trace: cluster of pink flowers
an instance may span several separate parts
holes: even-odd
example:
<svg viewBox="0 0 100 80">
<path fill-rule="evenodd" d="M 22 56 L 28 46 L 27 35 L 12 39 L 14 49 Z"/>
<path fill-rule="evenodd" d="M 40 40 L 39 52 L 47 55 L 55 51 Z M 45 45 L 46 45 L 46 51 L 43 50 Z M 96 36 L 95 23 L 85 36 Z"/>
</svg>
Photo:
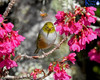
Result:
<svg viewBox="0 0 100 80">
<path fill-rule="evenodd" d="M 38 74 L 40 74 L 44 71 L 39 69 L 34 69 L 34 71 L 29 75 L 34 77 L 32 78 L 35 79 L 36 79 Z"/>
<path fill-rule="evenodd" d="M 75 58 L 76 54 L 74 53 L 72 53 L 67 56 L 63 58 L 63 62 L 64 60 L 68 60 L 71 61 L 74 65 L 76 60 Z"/>
<path fill-rule="evenodd" d="M 97 41 L 97 47 L 96 45 L 93 49 L 92 48 L 88 54 L 88 56 L 89 56 L 91 61 L 97 61 L 95 62 L 100 63 L 100 40 Z M 99 38 L 100 38 L 100 28 L 98 28 L 94 30 L 96 31 Z"/>
<path fill-rule="evenodd" d="M 5 65 L 7 69 L 9 69 L 13 67 L 17 67 L 17 63 L 15 61 L 11 60 L 11 56 L 12 56 L 16 55 L 14 54 L 15 48 L 19 46 L 22 40 L 23 42 L 25 38 L 17 33 L 19 32 L 17 31 L 15 31 L 11 29 L 15 26 L 10 22 L 8 23 L 4 23 L 4 20 L 1 14 L 0 16 L 0 68 L 3 68 Z"/>
<path fill-rule="evenodd" d="M 57 80 L 70 80 L 71 76 L 68 75 L 65 70 L 66 68 L 69 69 L 69 64 L 64 63 L 64 62 L 69 60 L 70 61 L 74 64 L 75 64 L 76 59 L 75 58 L 76 54 L 74 53 L 69 54 L 68 56 L 64 57 L 62 61 L 59 63 L 58 61 L 55 67 L 54 64 L 50 63 L 49 67 L 49 71 L 53 71 L 54 73 L 54 79 Z"/>
<path fill-rule="evenodd" d="M 74 65 L 76 60 L 75 58 L 76 54 L 74 53 L 70 53 L 69 55 L 63 58 L 61 62 L 57 61 L 52 63 L 51 62 L 48 68 L 49 73 L 54 72 L 54 79 L 57 80 L 70 80 L 71 76 L 69 76 L 65 70 L 65 69 L 69 69 L 69 64 L 64 62 L 67 61 L 71 61 Z M 43 72 L 45 74 L 43 70 L 38 69 L 34 69 L 34 71 L 29 75 L 34 77 L 33 78 L 33 79 L 37 79 L 37 75 L 42 73 Z"/>
<path fill-rule="evenodd" d="M 58 11 L 58 12 L 55 17 L 56 17 L 57 20 L 56 20 L 55 24 L 57 25 L 56 27 L 56 31 L 58 31 L 61 36 L 63 33 L 67 36 L 70 35 L 74 34 L 73 35 L 73 37 L 69 40 L 68 45 L 70 46 L 70 50 L 77 51 L 78 53 L 81 49 L 82 50 L 86 48 L 86 43 L 88 43 L 89 45 L 90 41 L 91 41 L 97 38 L 97 33 L 87 26 L 90 26 L 92 22 L 93 23 L 97 22 L 96 21 L 96 18 L 93 16 L 95 15 L 94 11 L 96 11 L 96 8 L 92 7 L 83 7 L 85 8 L 77 7 L 76 5 L 75 12 L 74 14 L 70 12 L 68 13 L 63 12 L 65 11 Z M 76 17 L 77 16 L 79 16 L 77 15 L 81 16 L 79 20 L 77 21 L 75 21 Z"/>
<path fill-rule="evenodd" d="M 54 75 L 54 79 L 57 80 L 70 80 L 71 76 L 69 76 L 63 68 L 60 68 L 60 64 L 57 64 L 54 68 L 54 73 L 55 71 Z"/>
</svg>

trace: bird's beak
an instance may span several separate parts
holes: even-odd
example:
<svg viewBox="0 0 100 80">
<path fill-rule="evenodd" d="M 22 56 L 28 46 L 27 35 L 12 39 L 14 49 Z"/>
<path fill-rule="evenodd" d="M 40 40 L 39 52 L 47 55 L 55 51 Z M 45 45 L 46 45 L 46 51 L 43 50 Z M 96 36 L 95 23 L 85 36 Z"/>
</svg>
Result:
<svg viewBox="0 0 100 80">
<path fill-rule="evenodd" d="M 48 36 L 51 29 L 49 29 L 47 33 L 47 38 Z"/>
</svg>

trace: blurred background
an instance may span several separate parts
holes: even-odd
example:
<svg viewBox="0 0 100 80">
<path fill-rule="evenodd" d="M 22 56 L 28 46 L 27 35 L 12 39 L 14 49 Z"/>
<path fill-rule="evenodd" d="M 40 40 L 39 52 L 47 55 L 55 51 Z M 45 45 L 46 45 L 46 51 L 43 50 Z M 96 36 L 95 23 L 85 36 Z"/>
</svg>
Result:
<svg viewBox="0 0 100 80">
<path fill-rule="evenodd" d="M 17 48 L 16 49 L 15 53 L 17 54 L 15 55 L 22 54 L 26 54 L 30 56 L 34 56 L 36 54 L 33 54 L 36 48 L 36 42 L 39 31 L 43 26 L 46 21 L 50 21 L 54 23 L 56 21 L 55 16 L 55 15 L 57 12 L 58 11 L 62 11 L 69 12 L 69 11 L 73 12 L 75 8 L 76 4 L 78 6 L 85 6 L 85 0 L 17 0 L 17 1 L 11 10 L 8 16 L 7 15 L 7 20 L 11 22 L 15 25 L 14 30 L 19 30 L 19 34 L 24 35 L 22 36 L 26 37 L 25 41 L 23 41 L 21 45 Z M 90 61 L 87 55 L 90 50 L 95 46 L 98 40 L 100 40 L 100 38 L 98 38 L 98 39 L 91 42 L 91 44 L 87 45 L 87 46 L 86 50 L 80 51 L 82 52 L 77 53 L 77 57 L 76 58 L 77 60 L 75 65 L 72 65 L 71 63 L 71 68 L 66 72 L 73 77 L 72 78 L 71 80 L 100 80 L 100 64 L 96 62 L 92 61 Z M 69 48 L 67 44 L 67 42 L 64 42 L 61 47 L 53 53 L 47 57 L 43 59 L 33 60 L 26 59 L 22 59 L 18 62 L 18 67 L 10 70 L 10 75 L 24 75 L 31 72 L 35 68 L 43 68 L 47 73 L 48 66 L 49 64 L 59 58 L 69 54 Z M 0 0 L 0 14 L 3 14 L 10 0 Z M 58 33 L 55 43 L 56 44 L 60 42 L 64 36 L 65 35 L 60 36 Z M 99 17 L 100 17 L 100 5 L 98 6 L 94 6 L 97 7 L 96 16 Z M 40 15 L 40 14 L 43 10 L 46 14 L 47 12 L 47 16 L 44 20 Z M 53 80 L 53 76 L 51 73 L 51 75 L 45 78 L 44 80 Z M 100 27 L 100 22 L 96 22 L 96 23 L 92 25 L 96 27 L 96 26 Z M 36 55 L 40 55 L 41 54 L 41 50 L 39 54 Z M 49 50 L 51 50 L 50 48 Z"/>
</svg>

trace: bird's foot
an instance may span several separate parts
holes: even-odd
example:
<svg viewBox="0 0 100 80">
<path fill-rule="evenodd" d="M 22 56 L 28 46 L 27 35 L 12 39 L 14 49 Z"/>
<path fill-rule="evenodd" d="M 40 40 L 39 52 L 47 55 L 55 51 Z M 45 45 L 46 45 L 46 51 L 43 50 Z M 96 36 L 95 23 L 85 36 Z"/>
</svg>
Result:
<svg viewBox="0 0 100 80">
<path fill-rule="evenodd" d="M 46 52 L 42 51 L 43 54 L 46 54 L 44 53 Z"/>
<path fill-rule="evenodd" d="M 41 52 L 44 54 L 42 55 L 47 56 L 47 54 L 43 51 Z"/>
</svg>

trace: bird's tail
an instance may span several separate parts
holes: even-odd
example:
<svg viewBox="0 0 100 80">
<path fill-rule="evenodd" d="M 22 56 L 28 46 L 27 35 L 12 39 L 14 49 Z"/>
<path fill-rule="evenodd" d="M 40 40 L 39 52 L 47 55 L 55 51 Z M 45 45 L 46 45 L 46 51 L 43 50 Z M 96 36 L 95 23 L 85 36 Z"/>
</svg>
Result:
<svg viewBox="0 0 100 80">
<path fill-rule="evenodd" d="M 37 54 L 38 53 L 40 49 L 38 48 L 37 48 L 34 53 L 35 54 Z"/>
</svg>

